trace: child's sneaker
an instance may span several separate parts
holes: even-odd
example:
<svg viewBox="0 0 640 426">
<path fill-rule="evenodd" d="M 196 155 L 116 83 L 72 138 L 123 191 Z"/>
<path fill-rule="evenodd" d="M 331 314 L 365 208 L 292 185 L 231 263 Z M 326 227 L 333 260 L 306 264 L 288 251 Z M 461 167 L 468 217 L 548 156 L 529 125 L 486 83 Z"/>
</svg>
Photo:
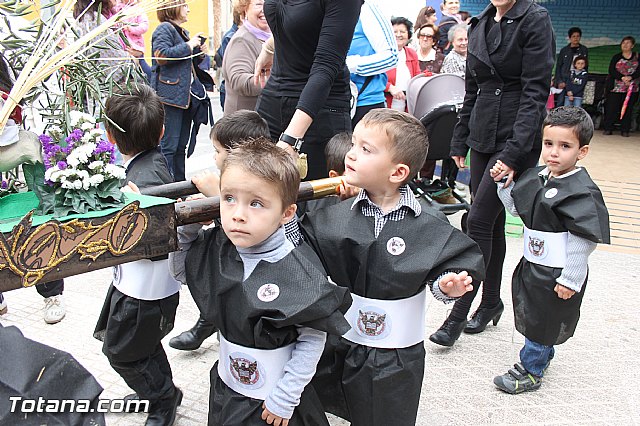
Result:
<svg viewBox="0 0 640 426">
<path fill-rule="evenodd" d="M 45 308 L 44 321 L 48 324 L 54 324 L 59 322 L 65 317 L 66 313 L 62 297 L 62 295 L 50 296 L 52 297 L 45 298 Z"/>
<path fill-rule="evenodd" d="M 505 392 L 512 394 L 518 394 L 524 392 L 537 390 L 541 386 L 542 378 L 534 375 L 526 371 L 521 363 L 515 363 L 513 369 L 509 369 L 507 373 L 501 376 L 496 376 L 493 381 L 497 388 Z"/>
</svg>

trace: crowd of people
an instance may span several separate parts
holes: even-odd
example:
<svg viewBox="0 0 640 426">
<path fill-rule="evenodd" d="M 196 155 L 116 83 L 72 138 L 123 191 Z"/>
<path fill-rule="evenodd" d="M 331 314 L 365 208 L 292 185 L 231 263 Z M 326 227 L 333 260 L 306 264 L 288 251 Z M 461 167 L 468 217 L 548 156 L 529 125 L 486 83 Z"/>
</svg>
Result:
<svg viewBox="0 0 640 426">
<path fill-rule="evenodd" d="M 124 25 L 130 43 L 120 44 L 113 29 L 114 42 L 96 52 L 139 64 L 150 85 L 139 84 L 128 94 L 105 98 L 106 135 L 122 154 L 128 180 L 142 188 L 186 179 L 185 156 L 192 151 L 199 125 L 212 122 L 211 139 L 220 173 L 192 179 L 204 196 L 220 196 L 220 220 L 205 230 L 198 224 L 179 228 L 179 250 L 163 260 L 142 260 L 118 267 L 95 330 L 111 366 L 136 393 L 126 398 L 151 401 L 147 425 L 172 425 L 182 399 L 161 341 L 173 328 L 181 283 L 188 287 L 201 313 L 195 326 L 170 341 L 173 348 L 191 351 L 218 330 L 221 354 L 210 374 L 209 424 L 327 424 L 326 411 L 359 425 L 415 424 L 423 379 L 426 293 L 454 307 L 440 328 L 428 337 L 437 345 L 452 346 L 462 334 L 482 333 L 490 322 L 497 325 L 506 308 L 500 297 L 505 253 L 505 209 L 522 218 L 530 244 L 515 272 L 512 287 L 517 330 L 526 337 L 519 361 L 505 374 L 493 378 L 497 389 L 514 394 L 538 389 L 558 345 L 574 335 L 586 281 L 588 257 L 598 243 L 609 242 L 608 214 L 600 191 L 577 162 L 587 155 L 594 127 L 582 106 L 589 62 L 579 27 L 568 30 L 569 44 L 555 56 L 555 35 L 548 12 L 533 0 L 490 0 L 482 13 L 472 19 L 460 9 L 460 0 L 443 0 L 440 20 L 433 6 L 421 8 L 414 23 L 405 17 L 386 18 L 374 0 L 329 1 L 233 0 L 236 20 L 216 58 L 224 80 L 223 117 L 214 124 L 209 118 L 208 75 L 198 66 L 208 53 L 207 38 L 184 29 L 190 10 L 186 0 L 176 0 L 157 12 L 160 23 L 153 32 L 151 68 L 137 53 L 144 50 L 145 21 Z M 411 78 L 428 78 L 441 72 L 463 77 L 466 93 L 453 134 L 447 175 L 454 186 L 456 170 L 470 167 L 471 205 L 464 234 L 417 201 L 408 184 L 424 167 L 429 144 L 425 127 L 407 112 L 407 91 Z M 640 87 L 640 66 L 634 38 L 628 35 L 611 61 L 606 92 L 604 131 L 609 135 L 619 120 L 621 136 L 629 136 L 632 112 Z M 306 180 L 343 175 L 341 194 L 321 206 L 296 206 L 302 153 L 307 156 Z M 81 32 L 89 32 L 100 18 L 128 6 L 102 2 L 78 1 L 74 14 Z M 546 112 L 554 65 L 558 107 Z M 58 297 L 63 283 L 50 284 L 44 297 Z M 150 284 L 129 278 L 144 275 L 165 277 Z M 469 317 L 471 305 L 481 287 L 479 308 Z M 541 256 L 541 245 L 554 254 Z"/>
</svg>

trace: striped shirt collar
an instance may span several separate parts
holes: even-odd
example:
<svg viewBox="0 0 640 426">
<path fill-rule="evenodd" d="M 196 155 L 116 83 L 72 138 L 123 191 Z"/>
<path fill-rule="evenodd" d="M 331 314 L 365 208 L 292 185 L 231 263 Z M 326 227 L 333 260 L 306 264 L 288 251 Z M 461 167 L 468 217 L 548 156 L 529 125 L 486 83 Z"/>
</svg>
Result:
<svg viewBox="0 0 640 426">
<path fill-rule="evenodd" d="M 409 187 L 405 184 L 398 188 L 401 195 L 399 200 L 396 206 L 384 215 L 387 215 L 400 209 L 406 207 L 414 212 L 416 217 L 421 214 L 421 205 L 415 197 Z M 375 208 L 381 211 L 381 209 L 374 203 L 370 199 L 365 189 L 361 189 L 358 195 L 354 200 L 350 209 L 353 209 L 358 204 L 364 201 L 365 203 L 362 207 L 364 212 L 364 207 Z"/>
</svg>

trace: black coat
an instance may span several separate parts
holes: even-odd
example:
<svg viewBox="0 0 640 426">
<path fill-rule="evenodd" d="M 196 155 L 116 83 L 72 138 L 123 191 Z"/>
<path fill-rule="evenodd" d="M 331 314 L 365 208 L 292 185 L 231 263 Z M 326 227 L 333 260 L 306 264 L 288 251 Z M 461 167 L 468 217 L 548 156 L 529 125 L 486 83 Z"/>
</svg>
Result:
<svg viewBox="0 0 640 426">
<path fill-rule="evenodd" d="M 523 162 L 531 151 L 541 149 L 541 127 L 545 114 L 545 105 L 549 94 L 551 77 L 555 54 L 555 38 L 550 18 L 545 9 L 529 0 L 518 0 L 515 4 L 494 27 L 492 32 L 487 35 L 487 25 L 495 15 L 495 7 L 490 5 L 477 17 L 473 18 L 470 25 L 466 73 L 466 92 L 464 102 L 452 141 L 451 155 L 466 156 L 468 148 L 485 153 L 503 152 L 499 159 L 517 171 L 521 170 Z"/>
</svg>

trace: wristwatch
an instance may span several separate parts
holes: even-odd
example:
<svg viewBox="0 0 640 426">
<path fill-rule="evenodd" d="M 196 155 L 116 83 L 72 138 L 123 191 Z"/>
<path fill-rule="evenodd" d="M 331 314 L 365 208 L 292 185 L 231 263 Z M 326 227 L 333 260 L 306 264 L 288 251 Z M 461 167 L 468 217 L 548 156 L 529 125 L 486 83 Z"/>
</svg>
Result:
<svg viewBox="0 0 640 426">
<path fill-rule="evenodd" d="M 286 134 L 282 132 L 279 138 L 279 141 L 282 141 L 292 146 L 295 151 L 299 153 L 301 146 L 302 146 L 304 141 L 303 138 L 296 138 Z"/>
</svg>

